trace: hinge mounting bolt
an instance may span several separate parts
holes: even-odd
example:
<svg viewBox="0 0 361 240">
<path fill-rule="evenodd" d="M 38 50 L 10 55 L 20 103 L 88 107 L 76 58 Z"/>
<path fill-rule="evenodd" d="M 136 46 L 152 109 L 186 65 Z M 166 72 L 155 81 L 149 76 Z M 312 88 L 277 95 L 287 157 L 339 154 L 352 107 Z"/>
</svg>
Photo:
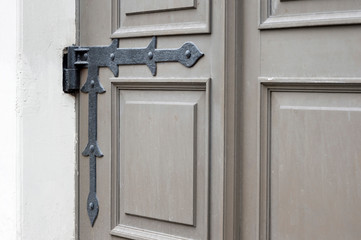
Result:
<svg viewBox="0 0 361 240">
<path fill-rule="evenodd" d="M 148 57 L 151 61 L 153 58 L 153 53 L 151 52 L 148 53 Z"/>
<path fill-rule="evenodd" d="M 89 149 L 91 153 L 93 153 L 95 149 L 94 145 L 91 145 Z"/>
<path fill-rule="evenodd" d="M 188 59 L 191 57 L 191 53 L 190 50 L 186 50 L 185 55 Z"/>
</svg>

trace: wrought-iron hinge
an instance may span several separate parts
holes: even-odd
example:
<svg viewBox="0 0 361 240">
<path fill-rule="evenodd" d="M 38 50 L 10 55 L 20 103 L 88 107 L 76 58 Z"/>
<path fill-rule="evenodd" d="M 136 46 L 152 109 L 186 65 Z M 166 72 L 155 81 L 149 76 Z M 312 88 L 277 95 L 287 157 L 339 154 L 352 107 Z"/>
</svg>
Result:
<svg viewBox="0 0 361 240">
<path fill-rule="evenodd" d="M 88 68 L 88 76 L 85 84 L 82 86 L 81 91 L 89 94 L 88 137 L 88 143 L 82 155 L 90 158 L 90 188 L 87 203 L 87 209 L 89 217 L 92 227 L 99 213 L 99 205 L 96 193 L 96 157 L 102 157 L 103 155 L 97 142 L 97 95 L 106 92 L 98 79 L 99 67 L 108 67 L 117 78 L 119 72 L 118 65 L 138 65 L 143 64 L 148 66 L 153 76 L 156 76 L 156 64 L 159 62 L 178 62 L 187 67 L 191 67 L 204 55 L 193 43 L 189 42 L 184 43 L 183 46 L 177 49 L 156 49 L 156 37 L 153 37 L 147 48 L 118 48 L 118 39 L 114 39 L 110 46 L 82 47 L 72 46 L 68 48 L 63 61 L 63 91 L 67 93 L 74 93 L 79 91 L 80 87 L 80 78 L 79 73 L 81 68 Z"/>
<path fill-rule="evenodd" d="M 92 68 L 97 69 L 100 67 L 109 67 L 110 69 L 117 78 L 118 74 L 118 65 L 147 65 L 154 77 L 156 74 L 156 63 L 161 62 L 178 62 L 187 67 L 191 67 L 204 55 L 197 47 L 197 46 L 190 42 L 183 43 L 183 46 L 177 49 L 156 49 L 156 37 L 153 37 L 147 48 L 132 48 L 128 49 L 122 48 L 118 48 L 118 39 L 114 39 L 110 46 L 81 47 L 77 46 L 71 46 L 67 48 L 67 52 L 64 56 L 63 61 L 63 92 L 70 93 L 78 92 L 80 88 L 80 82 L 79 69 L 84 68 Z"/>
</svg>

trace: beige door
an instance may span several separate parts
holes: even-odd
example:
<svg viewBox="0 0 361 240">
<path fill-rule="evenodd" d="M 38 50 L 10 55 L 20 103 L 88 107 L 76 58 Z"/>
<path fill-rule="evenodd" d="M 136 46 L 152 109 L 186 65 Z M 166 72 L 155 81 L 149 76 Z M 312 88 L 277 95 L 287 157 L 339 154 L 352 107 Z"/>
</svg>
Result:
<svg viewBox="0 0 361 240">
<path fill-rule="evenodd" d="M 352 240 L 361 239 L 361 49 L 360 45 L 361 35 L 361 1 L 343 0 L 286 1 L 274 0 L 244 0 L 237 3 L 238 21 L 238 40 L 239 58 L 243 60 L 238 74 L 240 82 L 240 122 L 241 126 L 240 163 L 240 239 L 304 240 L 309 239 L 347 239 Z"/>
<path fill-rule="evenodd" d="M 193 67 L 187 68 L 178 63 L 157 63 L 157 74 L 154 78 L 146 65 L 119 66 L 119 76 L 115 77 L 108 68 L 100 68 L 99 79 L 106 92 L 98 95 L 97 126 L 97 143 L 105 156 L 96 158 L 97 169 L 96 190 L 100 210 L 92 227 L 87 213 L 89 188 L 89 158 L 79 155 L 79 239 L 142 239 L 188 239 L 215 240 L 242 239 L 246 240 L 321 239 L 361 239 L 361 138 L 361 49 L 359 45 L 361 38 L 361 2 L 350 0 L 283 1 L 279 0 L 192 0 L 176 1 L 122 0 L 118 1 L 80 0 L 80 42 L 82 46 L 110 45 L 112 38 L 119 38 L 119 48 L 142 48 L 147 47 L 153 36 L 157 36 L 157 49 L 179 48 L 186 42 L 192 42 L 205 54 Z M 88 144 L 88 94 L 81 92 L 79 99 L 79 154 Z M 86 82 L 87 70 L 82 71 L 82 85 Z"/>
<path fill-rule="evenodd" d="M 89 190 L 94 191 L 89 178 L 89 157 L 81 154 L 88 143 L 89 94 L 81 92 L 79 98 L 79 205 L 78 213 L 79 239 L 84 240 L 128 239 L 141 240 L 191 240 L 223 239 L 225 234 L 233 234 L 233 230 L 228 233 L 224 229 L 227 225 L 224 212 L 229 211 L 233 220 L 233 210 L 226 209 L 225 184 L 227 176 L 225 172 L 225 114 L 225 19 L 224 2 L 207 0 L 155 0 L 151 1 L 147 0 L 80 0 L 80 45 L 85 47 L 89 46 L 110 45 L 112 39 L 119 39 L 119 48 L 146 48 L 154 36 L 158 37 L 156 49 L 179 49 L 185 42 L 193 42 L 204 55 L 193 67 L 188 68 L 177 62 L 165 62 L 157 64 L 157 73 L 155 77 L 146 65 L 133 65 L 119 66 L 119 76 L 115 77 L 108 68 L 100 68 L 99 79 L 106 92 L 97 95 L 97 143 L 103 154 L 96 157 L 96 191 L 99 207 L 99 211 L 92 226 L 87 210 L 97 208 L 88 199 Z M 81 85 L 83 86 L 87 78 L 87 69 L 81 72 Z M 89 152 L 93 149 L 89 144 Z M 134 58 L 128 55 L 124 58 Z"/>
</svg>

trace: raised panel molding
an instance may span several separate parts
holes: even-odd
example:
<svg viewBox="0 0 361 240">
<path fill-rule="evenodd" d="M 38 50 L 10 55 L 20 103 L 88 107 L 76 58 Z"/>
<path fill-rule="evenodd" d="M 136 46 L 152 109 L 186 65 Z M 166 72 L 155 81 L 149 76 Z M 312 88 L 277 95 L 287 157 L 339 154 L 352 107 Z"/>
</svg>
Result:
<svg viewBox="0 0 361 240">
<path fill-rule="evenodd" d="M 153 0 L 149 1 L 145 0 L 112 0 L 112 37 L 115 38 L 140 37 L 144 36 L 165 35 L 193 34 L 198 33 L 210 33 L 210 0 L 185 0 L 181 1 L 177 0 Z"/>
<path fill-rule="evenodd" d="M 361 2 L 348 0 L 342 1 L 311 1 L 301 0 L 295 1 L 287 0 L 261 0 L 261 10 L 260 29 L 274 29 L 281 28 L 304 27 L 314 26 L 333 25 L 361 24 Z"/>
<path fill-rule="evenodd" d="M 358 125 L 361 118 L 361 78 L 288 78 L 260 77 L 260 84 L 260 140 L 260 184 L 260 218 L 259 222 L 260 240 L 279 239 L 284 238 L 276 234 L 283 233 L 293 239 L 300 237 L 297 233 L 308 239 L 318 239 L 324 237 L 331 239 L 337 239 L 345 237 L 348 233 L 361 235 L 357 225 L 347 224 L 338 224 L 337 221 L 355 223 L 361 220 L 358 214 L 353 214 L 352 209 L 359 209 L 361 205 L 358 201 L 359 197 L 355 191 L 361 187 L 360 180 L 361 176 L 355 167 L 358 163 L 361 153 L 357 144 L 361 135 Z M 319 230 L 318 223 L 330 224 L 326 233 Z M 328 199 L 332 199 L 333 211 L 329 211 Z M 323 187 L 323 181 L 327 183 L 327 187 Z M 316 195 L 322 191 L 322 197 Z M 283 221 L 277 223 L 277 217 Z M 340 238 L 337 234 L 344 234 Z M 314 236 L 321 233 L 323 236 Z"/>
<path fill-rule="evenodd" d="M 110 234 L 128 239 L 141 240 L 177 240 L 208 239 L 208 226 L 209 170 L 208 147 L 209 141 L 208 133 L 209 119 L 209 79 L 161 79 L 157 78 L 127 79 L 112 78 L 112 134 L 112 229 Z"/>
</svg>

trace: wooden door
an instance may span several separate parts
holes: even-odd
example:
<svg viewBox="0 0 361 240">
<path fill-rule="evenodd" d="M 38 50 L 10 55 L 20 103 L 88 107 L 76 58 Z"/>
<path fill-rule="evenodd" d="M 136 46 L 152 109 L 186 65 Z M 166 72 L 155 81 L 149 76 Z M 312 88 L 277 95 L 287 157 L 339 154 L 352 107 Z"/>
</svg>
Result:
<svg viewBox="0 0 361 240">
<path fill-rule="evenodd" d="M 361 34 L 361 2 L 348 0 L 340 1 L 330 0 L 300 1 L 260 0 L 244 0 L 237 3 L 238 23 L 238 44 L 240 64 L 239 76 L 241 140 L 240 149 L 240 226 L 240 239 L 284 240 L 323 239 L 361 239 L 361 146 L 361 50 L 360 46 Z"/>
<path fill-rule="evenodd" d="M 119 66 L 119 76 L 115 77 L 108 68 L 99 68 L 99 78 L 105 92 L 97 95 L 97 143 L 104 156 L 96 158 L 96 192 L 99 204 L 99 212 L 92 227 L 87 213 L 89 186 L 89 157 L 81 155 L 88 142 L 88 122 L 89 102 L 87 93 L 79 93 L 79 212 L 78 216 L 80 240 L 132 239 L 137 240 L 223 239 L 226 233 L 225 206 L 226 197 L 225 190 L 225 125 L 225 12 L 216 9 L 224 9 L 224 1 L 199 0 L 171 1 L 151 0 L 80 0 L 80 46 L 90 46 L 109 45 L 112 39 L 119 39 L 119 48 L 145 48 L 152 40 L 153 35 L 157 37 L 157 49 L 176 49 L 188 41 L 194 44 L 205 54 L 193 67 L 188 68 L 177 62 L 158 63 L 155 77 L 146 65 L 135 65 Z M 81 72 L 81 85 L 84 85 L 87 78 L 87 69 Z"/>
</svg>

